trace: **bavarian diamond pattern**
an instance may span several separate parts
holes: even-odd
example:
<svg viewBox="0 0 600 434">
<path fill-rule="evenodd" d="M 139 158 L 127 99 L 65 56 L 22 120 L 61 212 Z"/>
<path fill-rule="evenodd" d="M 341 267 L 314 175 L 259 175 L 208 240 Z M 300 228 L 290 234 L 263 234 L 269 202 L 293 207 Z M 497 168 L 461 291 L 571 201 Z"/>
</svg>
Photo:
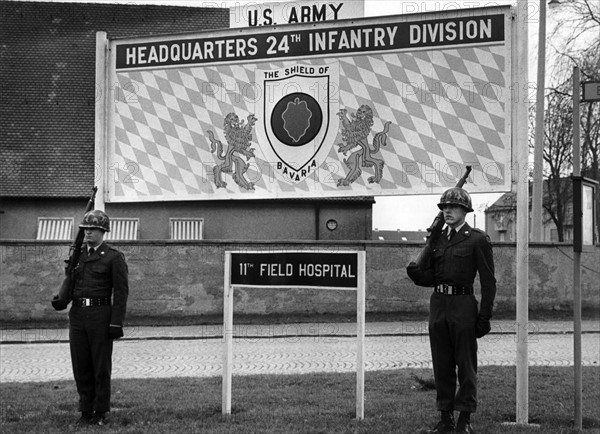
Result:
<svg viewBox="0 0 600 434">
<path fill-rule="evenodd" d="M 222 173 L 226 188 L 216 188 L 213 167 L 221 162 L 212 150 L 208 131 L 225 146 L 224 117 L 233 112 L 242 120 L 256 113 L 256 105 L 264 98 L 255 70 L 289 67 L 306 63 L 294 61 L 123 72 L 116 73 L 115 79 L 120 89 L 135 89 L 121 98 L 116 98 L 109 166 L 112 175 L 108 184 L 110 201 L 304 197 L 438 193 L 455 184 L 467 164 L 473 165 L 471 192 L 510 190 L 510 73 L 507 69 L 506 46 L 491 46 L 343 57 L 311 60 L 309 65 L 318 66 L 337 61 L 340 68 L 339 87 L 332 95 L 331 115 L 335 117 L 340 109 L 346 109 L 349 117 L 363 104 L 372 108 L 375 119 L 368 142 L 390 121 L 387 144 L 373 156 L 384 161 L 383 177 L 379 183 L 369 183 L 367 179 L 375 173 L 373 167 L 362 167 L 362 175 L 348 186 L 339 186 L 338 181 L 344 178 L 349 170 L 343 160 L 359 149 L 353 148 L 344 157 L 336 145 L 344 142 L 339 131 L 335 142 L 324 144 L 329 148 L 325 160 L 318 162 L 318 169 L 300 181 L 295 181 L 283 175 L 264 147 L 270 145 L 257 142 L 256 128 L 261 128 L 262 119 L 256 122 L 251 145 L 255 158 L 244 159 L 249 165 L 245 178 L 254 184 L 253 189 L 244 189 L 234 182 L 231 173 Z"/>
</svg>

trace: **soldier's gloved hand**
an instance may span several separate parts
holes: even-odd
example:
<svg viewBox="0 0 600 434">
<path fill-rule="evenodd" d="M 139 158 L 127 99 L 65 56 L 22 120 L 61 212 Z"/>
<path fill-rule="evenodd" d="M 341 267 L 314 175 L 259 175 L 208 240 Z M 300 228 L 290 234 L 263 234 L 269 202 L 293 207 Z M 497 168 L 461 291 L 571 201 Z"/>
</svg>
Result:
<svg viewBox="0 0 600 434">
<path fill-rule="evenodd" d="M 122 326 L 110 325 L 109 328 L 109 337 L 114 340 L 118 339 L 124 336 Z"/>
<path fill-rule="evenodd" d="M 64 304 L 64 302 L 60 300 L 58 295 L 55 295 L 51 301 L 51 303 L 53 307 L 56 311 L 60 311 L 65 309 L 66 307 Z"/>
<path fill-rule="evenodd" d="M 478 339 L 483 337 L 488 334 L 491 330 L 491 327 L 489 318 L 480 315 L 477 320 L 476 325 L 476 336 Z"/>
</svg>

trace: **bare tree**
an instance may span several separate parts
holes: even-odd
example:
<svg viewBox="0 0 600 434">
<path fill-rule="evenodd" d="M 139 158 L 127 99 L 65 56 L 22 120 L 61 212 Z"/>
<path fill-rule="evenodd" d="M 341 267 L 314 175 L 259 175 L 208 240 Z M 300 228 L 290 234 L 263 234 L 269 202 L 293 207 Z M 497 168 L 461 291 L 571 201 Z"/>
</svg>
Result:
<svg viewBox="0 0 600 434">
<path fill-rule="evenodd" d="M 568 207 L 572 200 L 571 182 L 569 178 L 572 168 L 572 153 L 573 109 L 571 96 L 566 89 L 553 89 L 546 97 L 546 104 L 544 124 L 544 149 L 543 153 L 544 165 L 544 193 L 542 206 L 545 212 L 545 224 L 550 220 L 556 225 L 558 241 L 564 241 L 565 236 L 564 229 L 568 214 Z M 535 106 L 531 105 L 529 119 L 533 127 L 535 120 Z M 534 129 L 530 127 L 530 149 L 534 143 Z"/>
<path fill-rule="evenodd" d="M 563 0 L 555 16 L 557 25 L 549 40 L 558 42 L 553 44 L 559 58 L 552 73 L 553 77 L 559 77 L 556 88 L 550 88 L 550 92 L 563 92 L 572 93 L 565 83 L 572 80 L 572 66 L 578 66 L 581 72 L 582 81 L 600 81 L 600 0 Z M 582 160 L 582 174 L 596 180 L 600 180 L 599 166 L 600 152 L 600 102 L 588 103 L 581 104 Z"/>
<path fill-rule="evenodd" d="M 569 176 L 572 172 L 573 164 L 572 157 L 573 125 L 572 80 L 573 66 L 579 66 L 583 81 L 600 81 L 600 2 L 596 0 L 562 0 L 559 18 L 555 12 L 556 27 L 549 38 L 558 56 L 558 60 L 551 70 L 552 82 L 546 92 L 544 155 L 544 163 L 545 191 L 543 201 L 543 207 L 549 217 L 556 225 L 559 241 L 564 241 L 564 227 L 569 218 L 568 206 L 572 199 L 572 191 Z M 582 136 L 581 146 L 582 163 L 582 175 L 600 181 L 599 165 L 600 151 L 600 102 L 594 103 L 582 103 L 580 122 Z M 597 201 L 599 205 L 597 215 L 600 215 L 600 190 Z"/>
</svg>

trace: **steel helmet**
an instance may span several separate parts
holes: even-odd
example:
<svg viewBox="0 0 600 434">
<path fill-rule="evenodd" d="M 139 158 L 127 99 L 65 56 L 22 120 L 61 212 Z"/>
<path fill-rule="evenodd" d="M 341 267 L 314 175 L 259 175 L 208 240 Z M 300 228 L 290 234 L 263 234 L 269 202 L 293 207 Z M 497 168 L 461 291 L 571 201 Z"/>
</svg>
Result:
<svg viewBox="0 0 600 434">
<path fill-rule="evenodd" d="M 85 214 L 82 221 L 78 228 L 97 228 L 102 230 L 106 232 L 110 232 L 110 222 L 109 218 L 106 213 L 100 210 L 92 210 Z"/>
<path fill-rule="evenodd" d="M 447 190 L 442 194 L 438 207 L 441 211 L 444 205 L 457 205 L 461 206 L 467 210 L 467 212 L 473 212 L 472 203 L 471 198 L 467 191 L 459 187 L 454 187 Z"/>
</svg>

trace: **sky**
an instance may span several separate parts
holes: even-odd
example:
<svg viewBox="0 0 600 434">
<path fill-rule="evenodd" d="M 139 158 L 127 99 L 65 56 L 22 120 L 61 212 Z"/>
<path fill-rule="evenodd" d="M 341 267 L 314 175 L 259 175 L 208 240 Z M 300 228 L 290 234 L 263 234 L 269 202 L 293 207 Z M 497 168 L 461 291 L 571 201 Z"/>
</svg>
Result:
<svg viewBox="0 0 600 434">
<path fill-rule="evenodd" d="M 410 231 L 425 230 L 431 223 L 438 211 L 436 205 L 439 199 L 439 194 L 423 196 L 393 196 L 377 197 L 373 209 L 373 228 L 381 230 L 406 230 Z M 434 12 L 468 8 L 515 4 L 520 0 L 381 0 L 365 0 L 365 17 L 424 12 Z M 137 4 L 162 4 L 205 7 L 229 7 L 253 3 L 265 3 L 265 0 L 96 0 L 92 1 L 84 0 L 69 0 L 73 2 Z M 529 55 L 529 81 L 535 84 L 536 79 L 539 13 L 539 2 L 535 0 L 530 0 L 528 9 Z M 503 193 L 494 193 L 490 194 L 472 194 L 474 212 L 467 215 L 467 222 L 472 226 L 485 229 L 485 208 L 492 205 Z M 551 34 L 553 23 L 552 16 L 558 12 L 549 10 L 547 24 L 547 34 Z M 468 184 L 464 187 L 468 190 Z"/>
</svg>

